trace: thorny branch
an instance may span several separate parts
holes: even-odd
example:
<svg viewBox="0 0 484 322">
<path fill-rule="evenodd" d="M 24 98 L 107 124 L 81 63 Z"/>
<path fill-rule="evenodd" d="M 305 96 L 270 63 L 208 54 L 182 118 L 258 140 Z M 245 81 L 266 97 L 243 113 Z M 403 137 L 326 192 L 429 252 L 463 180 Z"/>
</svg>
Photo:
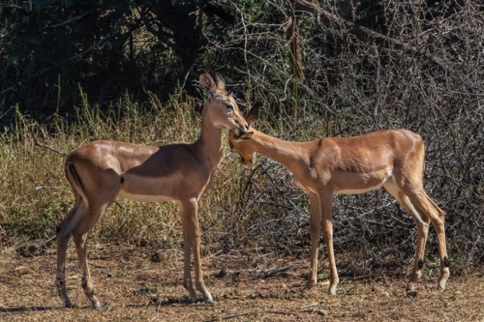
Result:
<svg viewBox="0 0 484 322">
<path fill-rule="evenodd" d="M 413 3 L 394 1 L 385 2 L 385 28 L 377 32 L 363 25 L 352 17 L 340 15 L 332 1 L 293 0 L 293 9 L 288 11 L 281 1 L 270 1 L 272 21 L 250 20 L 247 12 L 238 12 L 242 21 L 226 43 L 212 41 L 214 52 L 230 53 L 244 57 L 244 66 L 250 66 L 250 74 L 244 68 L 230 67 L 233 71 L 250 82 L 250 88 L 244 89 L 252 102 L 260 100 L 263 106 L 262 120 L 280 125 L 277 131 L 262 121 L 254 126 L 270 134 L 292 140 L 301 140 L 327 136 L 349 136 L 387 128 L 407 128 L 421 134 L 426 145 L 425 190 L 446 212 L 446 233 L 452 242 L 450 254 L 462 254 L 466 268 L 484 262 L 484 256 L 476 254 L 476 249 L 484 247 L 482 223 L 484 197 L 484 159 L 482 126 L 484 118 L 484 27 L 481 5 L 468 1 L 445 5 L 441 15 L 430 15 L 432 8 L 413 8 Z M 309 243 L 308 204 L 305 194 L 293 184 L 291 175 L 280 165 L 259 155 L 253 170 L 245 170 L 240 181 L 240 198 L 236 205 L 234 229 L 238 234 L 227 232 L 227 238 L 247 234 L 249 240 L 275 248 L 283 254 L 307 251 Z M 334 204 L 335 247 L 341 250 L 354 249 L 364 260 L 354 260 L 349 264 L 355 266 L 363 262 L 367 269 L 385 262 L 399 267 L 403 259 L 413 257 L 416 232 L 412 219 L 391 196 L 381 191 L 357 196 L 335 196 Z M 299 47 L 291 43 L 295 38 L 286 36 L 288 18 L 296 11 L 301 14 Z M 294 48 L 301 48 L 304 79 L 296 78 L 289 59 Z M 437 246 L 431 228 L 428 250 Z"/>
</svg>

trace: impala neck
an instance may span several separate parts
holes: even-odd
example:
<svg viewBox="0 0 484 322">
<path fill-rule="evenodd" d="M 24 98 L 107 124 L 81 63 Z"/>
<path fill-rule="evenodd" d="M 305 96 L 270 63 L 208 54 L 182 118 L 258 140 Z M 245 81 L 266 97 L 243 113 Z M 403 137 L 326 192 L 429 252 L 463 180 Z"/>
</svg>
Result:
<svg viewBox="0 0 484 322">
<path fill-rule="evenodd" d="M 302 142 L 293 142 L 287 141 L 267 135 L 254 129 L 254 133 L 250 140 L 245 141 L 253 151 L 264 155 L 282 164 L 293 173 L 302 160 L 306 157 L 306 153 L 301 148 Z"/>
<path fill-rule="evenodd" d="M 202 113 L 201 130 L 200 137 L 197 142 L 200 146 L 205 156 L 209 161 L 211 165 L 212 169 L 216 168 L 220 162 L 222 158 L 223 154 L 222 137 L 222 129 L 216 126 L 211 119 L 207 106 L 206 105 Z"/>
</svg>

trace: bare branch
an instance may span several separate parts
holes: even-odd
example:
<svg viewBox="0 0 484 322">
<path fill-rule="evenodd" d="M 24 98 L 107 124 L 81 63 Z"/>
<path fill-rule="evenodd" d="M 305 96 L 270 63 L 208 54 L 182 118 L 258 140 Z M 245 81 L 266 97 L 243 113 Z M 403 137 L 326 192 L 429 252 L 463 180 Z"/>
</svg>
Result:
<svg viewBox="0 0 484 322">
<path fill-rule="evenodd" d="M 43 148 L 47 149 L 56 153 L 59 154 L 67 156 L 69 153 L 65 151 L 60 150 L 54 147 L 41 143 L 38 142 L 34 134 L 32 132 L 31 134 L 32 138 L 34 141 L 35 145 L 40 147 Z"/>
</svg>

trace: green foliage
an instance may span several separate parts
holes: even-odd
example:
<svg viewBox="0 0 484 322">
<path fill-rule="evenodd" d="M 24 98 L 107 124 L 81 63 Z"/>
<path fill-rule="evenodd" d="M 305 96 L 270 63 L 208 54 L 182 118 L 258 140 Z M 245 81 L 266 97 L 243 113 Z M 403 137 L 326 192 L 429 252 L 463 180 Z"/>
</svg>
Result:
<svg viewBox="0 0 484 322">
<path fill-rule="evenodd" d="M 25 2 L 23 6 L 7 3 L 2 7 L 5 14 L 2 18 L 5 27 L 2 31 L 0 67 L 4 76 L 0 82 L 3 109 L 19 103 L 23 111 L 32 111 L 35 117 L 49 115 L 55 111 L 65 114 L 72 111 L 72 106 L 80 103 L 77 91 L 79 85 L 85 90 L 92 102 L 97 102 L 104 108 L 128 91 L 137 97 L 147 99 L 147 93 L 154 92 L 165 100 L 194 64 L 200 48 L 203 44 L 199 19 L 196 12 L 199 8 L 198 1 L 169 1 L 151 2 L 130 0 L 118 1 L 97 1 L 72 0 L 68 1 L 47 1 Z"/>
</svg>

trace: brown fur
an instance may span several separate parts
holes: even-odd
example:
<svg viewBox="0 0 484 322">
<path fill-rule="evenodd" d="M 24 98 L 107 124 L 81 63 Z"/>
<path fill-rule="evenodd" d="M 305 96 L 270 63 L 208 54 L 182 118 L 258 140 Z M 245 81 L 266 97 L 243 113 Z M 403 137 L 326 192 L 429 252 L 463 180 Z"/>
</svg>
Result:
<svg viewBox="0 0 484 322">
<path fill-rule="evenodd" d="M 291 142 L 272 137 L 256 130 L 252 129 L 239 137 L 230 131 L 229 136 L 230 143 L 239 153 L 243 163 L 252 163 L 253 153 L 260 153 L 283 164 L 294 176 L 295 183 L 309 195 L 311 209 L 310 224 L 311 246 L 311 259 L 309 279 L 305 289 L 311 289 L 317 282 L 317 257 L 319 237 L 321 232 L 327 245 L 330 268 L 330 283 L 329 292 L 334 295 L 339 281 L 336 267 L 333 248 L 332 195 L 338 193 L 361 193 L 377 189 L 382 187 L 395 197 L 413 218 L 417 226 L 417 244 L 414 265 L 407 286 L 407 291 L 413 292 L 415 282 L 421 277 L 422 264 L 418 262 L 423 259 L 429 224 L 430 221 L 436 230 L 441 264 L 441 273 L 438 286 L 443 289 L 449 276 L 444 224 L 444 213 L 426 193 L 423 188 L 424 146 L 422 138 L 417 134 L 407 130 L 385 130 L 348 138 L 326 138 L 303 142 Z M 245 117 L 251 125 L 257 118 L 258 110 L 254 108 Z"/>
<path fill-rule="evenodd" d="M 116 198 L 125 198 L 152 202 L 168 200 L 176 200 L 180 205 L 180 209 L 184 240 L 184 275 L 183 284 L 194 301 L 198 297 L 192 284 L 191 271 L 191 254 L 193 250 L 194 264 L 195 286 L 207 302 L 213 302 L 212 296 L 204 285 L 200 259 L 200 231 L 197 216 L 198 200 L 210 185 L 213 173 L 222 158 L 222 127 L 227 128 L 237 133 L 243 133 L 249 128 L 235 101 L 225 90 L 225 84 L 221 75 L 216 75 L 215 80 L 206 72 L 200 76 L 200 85 L 210 96 L 202 111 L 201 131 L 200 138 L 192 144 L 176 144 L 159 147 L 139 145 L 115 141 L 96 141 L 77 148 L 68 157 L 65 164 L 66 175 L 71 185 L 76 200 L 74 206 L 60 226 L 57 233 L 57 290 L 65 305 L 69 308 L 72 304 L 67 294 L 67 287 L 65 281 L 65 269 L 66 251 L 70 237 L 73 236 L 82 273 L 82 287 L 94 307 L 101 306 L 94 293 L 86 259 L 87 253 L 86 245 L 89 233 Z"/>
</svg>

